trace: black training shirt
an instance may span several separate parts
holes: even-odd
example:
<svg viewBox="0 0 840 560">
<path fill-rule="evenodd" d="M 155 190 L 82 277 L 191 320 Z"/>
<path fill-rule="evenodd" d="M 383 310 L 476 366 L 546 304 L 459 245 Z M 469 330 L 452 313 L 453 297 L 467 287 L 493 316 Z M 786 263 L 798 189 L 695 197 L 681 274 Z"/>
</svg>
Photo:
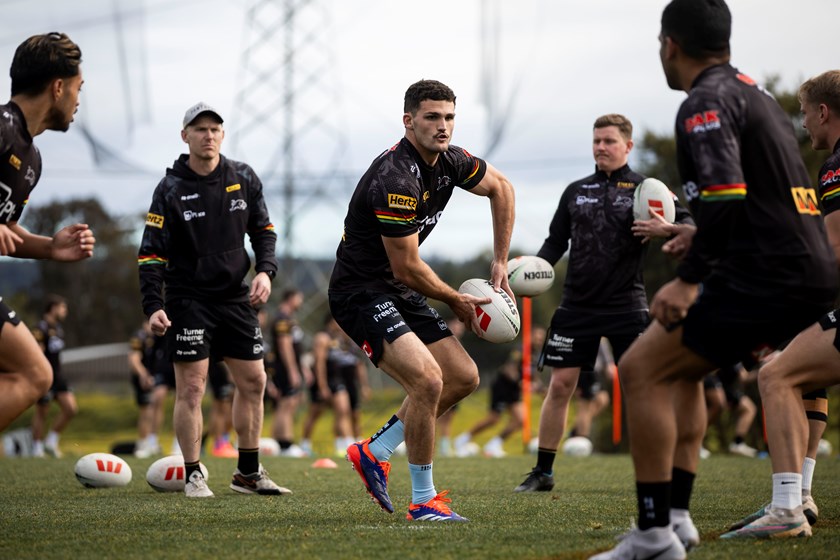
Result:
<svg viewBox="0 0 840 560">
<path fill-rule="evenodd" d="M 0 106 L 0 224 L 14 223 L 19 220 L 31 192 L 39 180 L 41 173 L 41 155 L 28 131 L 23 113 L 13 101 Z"/>
</svg>

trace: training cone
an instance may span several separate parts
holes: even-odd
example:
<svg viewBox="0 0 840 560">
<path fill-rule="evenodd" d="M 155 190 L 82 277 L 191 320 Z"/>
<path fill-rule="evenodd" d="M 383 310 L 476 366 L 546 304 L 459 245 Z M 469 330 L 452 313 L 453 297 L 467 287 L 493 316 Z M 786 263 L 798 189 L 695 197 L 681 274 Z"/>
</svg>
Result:
<svg viewBox="0 0 840 560">
<path fill-rule="evenodd" d="M 329 458 L 321 458 L 313 462 L 311 466 L 314 468 L 337 468 L 336 462 Z"/>
</svg>

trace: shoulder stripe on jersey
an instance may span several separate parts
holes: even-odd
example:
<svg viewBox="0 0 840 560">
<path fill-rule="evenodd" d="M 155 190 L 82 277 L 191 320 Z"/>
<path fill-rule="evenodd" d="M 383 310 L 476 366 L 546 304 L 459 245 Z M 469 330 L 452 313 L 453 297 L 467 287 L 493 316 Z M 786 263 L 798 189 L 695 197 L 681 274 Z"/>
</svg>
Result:
<svg viewBox="0 0 840 560">
<path fill-rule="evenodd" d="M 840 185 L 837 186 L 824 192 L 820 198 L 824 201 L 833 199 L 840 195 Z"/>
<path fill-rule="evenodd" d="M 375 211 L 375 215 L 380 222 L 392 224 L 406 224 L 413 223 L 416 218 L 416 214 L 401 214 L 385 211 Z"/>
<path fill-rule="evenodd" d="M 160 265 L 168 263 L 168 259 L 154 255 L 147 256 L 143 255 L 138 257 L 138 266 L 151 265 Z"/>
<path fill-rule="evenodd" d="M 469 181 L 475 176 L 478 171 L 480 166 L 478 161 L 476 159 L 475 164 L 473 171 L 469 174 L 469 176 L 461 183 L 463 184 L 467 183 Z"/>
<path fill-rule="evenodd" d="M 737 200 L 745 198 L 747 193 L 747 187 L 745 183 L 735 184 L 713 185 L 701 188 L 701 200 L 709 202 L 732 200 Z"/>
</svg>

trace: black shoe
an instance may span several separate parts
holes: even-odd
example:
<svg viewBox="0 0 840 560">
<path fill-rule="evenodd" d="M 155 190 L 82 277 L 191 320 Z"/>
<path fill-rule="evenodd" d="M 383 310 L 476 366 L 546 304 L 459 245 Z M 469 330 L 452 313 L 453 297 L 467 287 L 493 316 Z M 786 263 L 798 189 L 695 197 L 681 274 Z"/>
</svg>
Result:
<svg viewBox="0 0 840 560">
<path fill-rule="evenodd" d="M 552 490 L 554 486 L 554 479 L 552 475 L 546 474 L 537 467 L 535 467 L 528 475 L 524 482 L 515 488 L 513 492 L 547 492 Z"/>
</svg>

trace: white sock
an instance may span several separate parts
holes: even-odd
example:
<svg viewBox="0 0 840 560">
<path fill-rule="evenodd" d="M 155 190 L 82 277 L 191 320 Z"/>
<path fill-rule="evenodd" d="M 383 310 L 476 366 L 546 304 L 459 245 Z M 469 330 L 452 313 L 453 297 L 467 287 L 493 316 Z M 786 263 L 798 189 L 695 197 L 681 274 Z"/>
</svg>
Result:
<svg viewBox="0 0 840 560">
<path fill-rule="evenodd" d="M 680 523 L 690 519 L 690 514 L 688 509 L 682 509 L 670 508 L 670 521 L 672 525 Z"/>
<path fill-rule="evenodd" d="M 773 492 L 772 496 L 771 507 L 791 510 L 801 505 L 802 501 L 802 475 L 799 473 L 775 473 L 772 475 L 773 485 Z"/>
<path fill-rule="evenodd" d="M 649 545 L 653 545 L 667 541 L 671 539 L 671 534 L 673 530 L 670 524 L 665 527 L 654 527 L 644 530 L 639 530 L 638 533 L 643 540 Z"/>
<path fill-rule="evenodd" d="M 34 440 L 32 444 L 32 454 L 35 456 L 42 456 L 44 453 L 44 444 L 43 440 Z"/>
<path fill-rule="evenodd" d="M 802 494 L 806 496 L 811 494 L 812 481 L 816 463 L 816 460 L 805 456 L 802 469 Z"/>
<path fill-rule="evenodd" d="M 45 447 L 49 447 L 54 449 L 58 447 L 59 438 L 59 434 L 52 430 L 47 434 L 45 441 Z"/>
</svg>

